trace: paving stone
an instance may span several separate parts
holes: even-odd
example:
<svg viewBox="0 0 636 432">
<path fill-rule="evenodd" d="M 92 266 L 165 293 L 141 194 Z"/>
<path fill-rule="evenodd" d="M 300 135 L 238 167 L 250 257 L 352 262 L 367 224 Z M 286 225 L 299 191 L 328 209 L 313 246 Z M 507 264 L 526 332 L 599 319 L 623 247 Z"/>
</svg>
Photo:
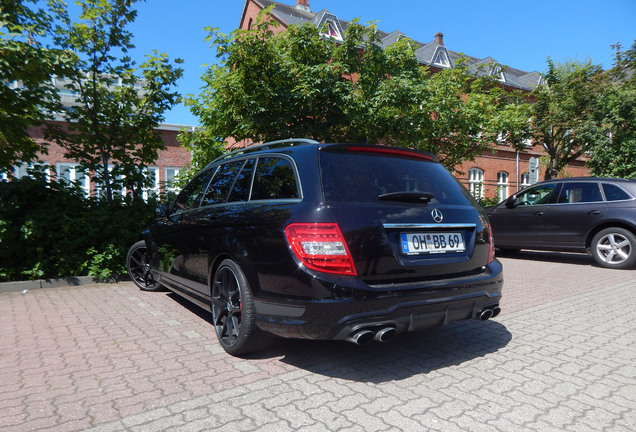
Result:
<svg viewBox="0 0 636 432">
<path fill-rule="evenodd" d="M 209 320 L 184 306 L 168 293 L 140 293 L 132 283 L 100 284 L 0 293 L 0 422 L 4 432 L 40 430 L 109 432 L 130 431 L 190 431 L 213 430 L 236 431 L 431 431 L 631 431 L 636 423 L 636 272 L 632 270 L 611 271 L 577 260 L 566 263 L 554 262 L 555 254 L 531 254 L 532 258 L 503 259 L 506 282 L 500 317 L 486 322 L 470 321 L 399 337 L 394 342 L 357 347 L 343 342 L 278 341 L 272 349 L 247 360 L 229 357 L 216 342 Z"/>
</svg>

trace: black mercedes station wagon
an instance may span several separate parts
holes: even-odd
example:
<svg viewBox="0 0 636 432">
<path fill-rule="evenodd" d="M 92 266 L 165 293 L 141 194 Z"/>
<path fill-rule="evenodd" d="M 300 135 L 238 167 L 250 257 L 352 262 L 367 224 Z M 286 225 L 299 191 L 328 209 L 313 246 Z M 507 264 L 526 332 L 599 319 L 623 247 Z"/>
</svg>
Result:
<svg viewBox="0 0 636 432">
<path fill-rule="evenodd" d="M 157 219 L 142 235 L 144 239 L 133 246 L 128 254 L 129 275 L 142 289 L 155 290 L 163 286 L 210 311 L 220 344 L 229 354 L 240 355 L 264 348 L 271 335 L 292 338 L 346 340 L 360 344 L 375 340 L 385 342 L 397 334 L 469 319 L 484 320 L 498 315 L 503 283 L 502 266 L 496 259 L 487 216 L 465 189 L 440 164 L 436 155 L 404 148 L 353 144 L 325 144 L 303 139 L 291 139 L 253 146 L 216 159 L 190 182 L 170 205 L 160 206 Z"/>
<path fill-rule="evenodd" d="M 636 266 L 636 181 L 613 178 L 580 177 L 550 180 L 538 183 L 511 196 L 498 205 L 486 208 L 491 223 L 496 246 L 502 250 L 516 251 L 520 249 L 526 249 L 591 253 L 598 265 L 608 268 L 627 268 Z"/>
</svg>

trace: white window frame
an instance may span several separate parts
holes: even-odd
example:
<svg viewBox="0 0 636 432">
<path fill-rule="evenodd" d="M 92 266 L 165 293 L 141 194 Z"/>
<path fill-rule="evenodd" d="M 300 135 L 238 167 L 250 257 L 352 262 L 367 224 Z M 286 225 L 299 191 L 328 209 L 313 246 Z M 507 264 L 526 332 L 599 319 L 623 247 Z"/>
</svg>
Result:
<svg viewBox="0 0 636 432">
<path fill-rule="evenodd" d="M 105 198 L 105 194 L 106 190 L 103 184 L 99 181 L 93 181 L 94 185 L 95 197 L 98 198 L 100 197 Z M 125 187 L 121 189 L 116 189 L 114 188 L 111 190 L 113 198 L 118 197 L 125 197 L 127 192 Z M 109 165 L 108 167 L 109 173 L 113 171 L 114 165 Z M 117 176 L 117 179 L 120 180 L 124 178 L 124 176 Z"/>
<path fill-rule="evenodd" d="M 171 193 L 178 194 L 179 188 L 174 186 L 174 179 L 178 176 L 182 169 L 178 167 L 164 167 L 164 187 L 166 194 Z"/>
<path fill-rule="evenodd" d="M 499 202 L 505 200 L 508 196 L 509 179 L 509 175 L 506 171 L 501 171 L 497 173 L 497 197 Z"/>
<path fill-rule="evenodd" d="M 437 47 L 432 60 L 432 64 L 439 67 L 446 68 L 451 68 L 452 66 L 449 55 L 446 49 L 441 47 Z"/>
<path fill-rule="evenodd" d="M 32 162 L 34 163 L 24 164 L 25 163 L 15 166 L 14 167 L 14 178 L 19 179 L 25 177 L 31 177 L 27 171 L 37 166 L 41 166 L 46 167 L 44 170 L 46 181 L 50 183 L 50 165 L 45 162 Z"/>
<path fill-rule="evenodd" d="M 86 197 L 90 196 L 90 178 L 84 173 L 82 171 L 79 164 L 69 163 L 57 163 L 56 166 L 56 176 L 58 180 L 67 180 L 71 182 L 79 182 L 84 193 Z M 66 171 L 69 173 L 68 177 L 64 176 L 62 172 Z"/>
<path fill-rule="evenodd" d="M 324 22 L 326 26 L 326 32 L 323 32 L 322 35 L 334 39 L 338 41 L 343 41 L 343 38 L 338 25 L 333 19 L 328 19 L 324 21 Z"/>
<path fill-rule="evenodd" d="M 527 172 L 521 174 L 521 187 L 522 189 L 531 185 L 529 179 L 529 173 Z"/>
<path fill-rule="evenodd" d="M 159 184 L 159 167 L 147 167 L 143 169 L 143 174 L 146 179 L 150 176 L 151 172 L 154 177 L 153 185 L 150 187 L 144 186 L 142 190 L 142 196 L 145 202 L 147 201 L 153 196 L 158 199 L 160 191 Z"/>
<path fill-rule="evenodd" d="M 472 196 L 477 199 L 483 198 L 484 180 L 484 171 L 477 167 L 469 169 L 469 176 L 468 180 L 469 186 L 469 190 Z"/>
</svg>

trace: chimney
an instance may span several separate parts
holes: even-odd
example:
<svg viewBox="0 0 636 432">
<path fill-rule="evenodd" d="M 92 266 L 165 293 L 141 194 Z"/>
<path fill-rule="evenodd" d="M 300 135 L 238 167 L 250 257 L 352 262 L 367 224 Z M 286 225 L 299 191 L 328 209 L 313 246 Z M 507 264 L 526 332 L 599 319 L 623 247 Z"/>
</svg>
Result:
<svg viewBox="0 0 636 432">
<path fill-rule="evenodd" d="M 306 12 L 310 12 L 310 9 L 309 0 L 296 0 L 296 8 L 302 10 Z"/>
<path fill-rule="evenodd" d="M 443 33 L 439 32 L 435 34 L 435 42 L 440 45 L 443 46 L 444 46 L 443 37 L 444 37 Z"/>
</svg>

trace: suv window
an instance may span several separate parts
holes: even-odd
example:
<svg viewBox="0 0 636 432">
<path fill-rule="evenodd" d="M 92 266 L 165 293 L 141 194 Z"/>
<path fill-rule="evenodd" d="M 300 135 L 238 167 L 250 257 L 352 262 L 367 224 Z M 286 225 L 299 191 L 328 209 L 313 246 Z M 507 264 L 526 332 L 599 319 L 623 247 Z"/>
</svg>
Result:
<svg viewBox="0 0 636 432">
<path fill-rule="evenodd" d="M 252 190 L 251 200 L 282 199 L 299 198 L 299 191 L 294 170 L 291 164 L 288 160 L 277 157 L 259 157 L 254 176 L 254 182 Z"/>
<path fill-rule="evenodd" d="M 215 170 L 211 169 L 206 171 L 205 171 L 193 179 L 183 190 L 178 196 L 174 205 L 175 213 L 182 212 L 199 206 L 203 192 Z"/>
<path fill-rule="evenodd" d="M 578 183 L 564 183 L 558 198 L 558 203 L 577 203 L 598 202 L 603 200 L 598 183 L 582 182 Z"/>
<path fill-rule="evenodd" d="M 203 199 L 203 205 L 209 205 L 226 202 L 229 193 L 234 184 L 237 175 L 245 163 L 244 159 L 223 164 L 219 167 L 207 190 Z"/>
<path fill-rule="evenodd" d="M 603 188 L 605 195 L 607 201 L 611 201 L 628 200 L 632 198 L 628 193 L 619 187 L 613 184 L 603 183 Z"/>
<path fill-rule="evenodd" d="M 532 187 L 517 195 L 517 205 L 543 205 L 548 204 L 557 184 L 553 183 L 545 184 L 539 185 Z"/>
<path fill-rule="evenodd" d="M 343 201 L 352 202 L 376 202 L 379 195 L 397 192 L 429 192 L 435 196 L 430 203 L 458 204 L 463 205 L 469 202 L 461 187 L 440 164 L 407 158 L 363 154 L 335 151 L 321 151 L 320 156 L 321 171 L 325 200 L 335 202 Z"/>
</svg>

